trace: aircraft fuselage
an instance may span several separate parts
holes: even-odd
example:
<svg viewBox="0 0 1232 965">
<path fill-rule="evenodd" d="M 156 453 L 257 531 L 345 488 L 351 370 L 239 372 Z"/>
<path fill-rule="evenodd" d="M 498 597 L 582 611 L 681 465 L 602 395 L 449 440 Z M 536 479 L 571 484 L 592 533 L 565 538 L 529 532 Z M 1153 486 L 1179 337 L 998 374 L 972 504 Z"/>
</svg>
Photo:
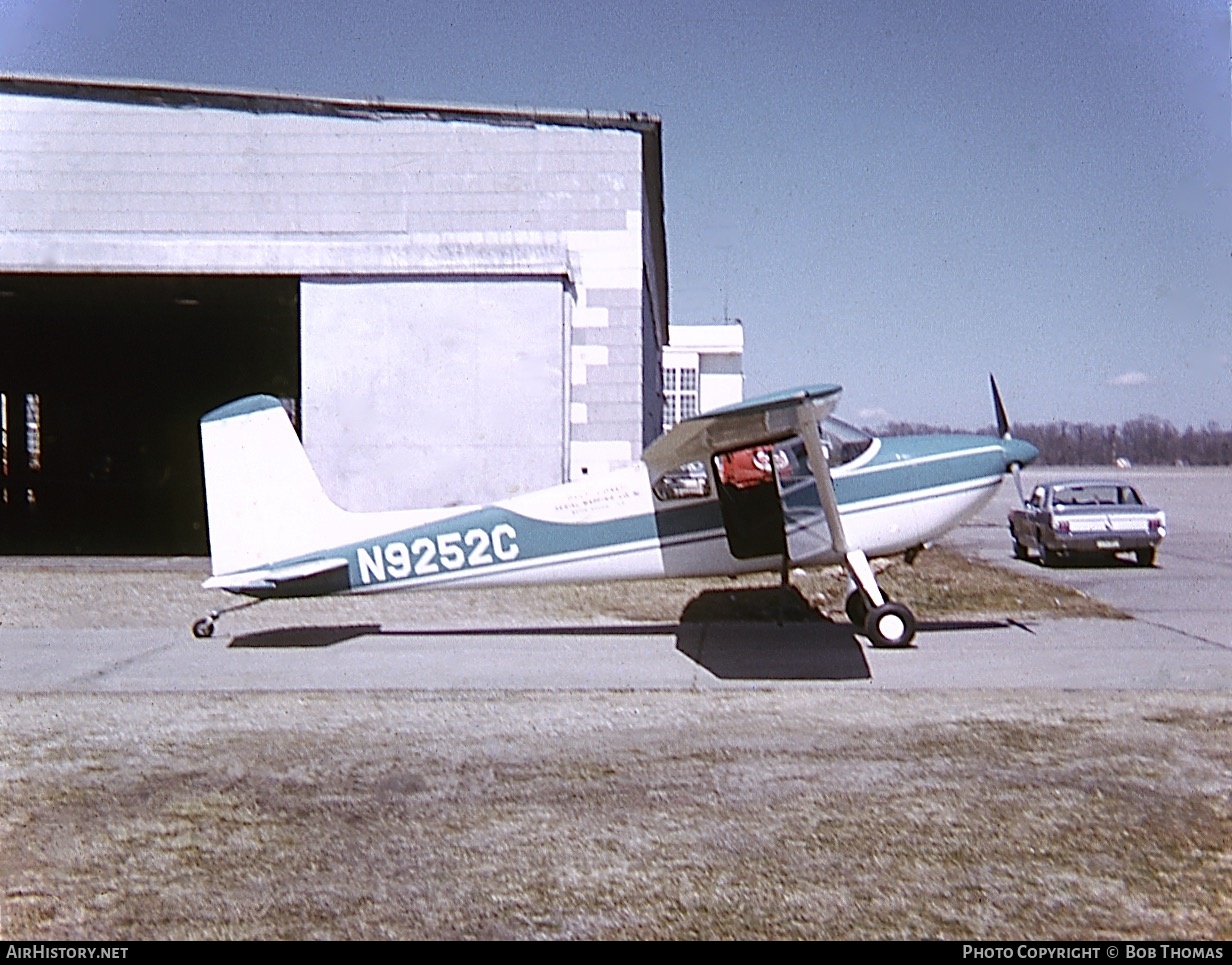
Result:
<svg viewBox="0 0 1232 965">
<path fill-rule="evenodd" d="M 327 558 L 347 563 L 327 579 L 298 580 L 265 589 L 239 590 L 257 596 L 379 591 L 445 585 L 502 585 L 719 575 L 780 569 L 782 550 L 742 558 L 735 554 L 715 487 L 704 497 L 663 499 L 656 496 L 647 465 L 640 464 L 481 507 L 459 509 L 455 514 L 299 557 L 269 562 L 281 569 Z M 980 509 L 996 492 L 1006 471 L 1006 442 L 989 436 L 921 436 L 876 440 L 858 459 L 831 472 L 847 540 L 871 557 L 895 554 L 931 541 Z M 827 541 L 816 488 L 808 475 L 780 487 L 783 505 L 794 508 L 781 523 L 788 543 L 814 525 L 822 529 L 820 541 L 797 540 L 790 562 L 798 566 L 842 563 L 842 555 Z"/>
</svg>

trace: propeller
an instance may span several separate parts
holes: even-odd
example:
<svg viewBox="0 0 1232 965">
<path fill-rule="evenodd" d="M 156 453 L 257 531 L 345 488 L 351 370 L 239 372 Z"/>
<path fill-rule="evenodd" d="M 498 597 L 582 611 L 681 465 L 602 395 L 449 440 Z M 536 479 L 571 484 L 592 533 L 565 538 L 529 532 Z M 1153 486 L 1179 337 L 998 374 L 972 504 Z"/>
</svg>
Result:
<svg viewBox="0 0 1232 965">
<path fill-rule="evenodd" d="M 1007 414 L 994 376 L 990 372 L 990 382 L 997 424 L 997 432 L 1003 440 L 1008 441 L 1013 439 Z M 1016 461 L 1009 463 L 1008 467 L 1013 476 L 1017 494 L 1021 504 L 1025 506 L 1027 501 L 1024 492 L 1021 474 L 1021 462 Z"/>
</svg>

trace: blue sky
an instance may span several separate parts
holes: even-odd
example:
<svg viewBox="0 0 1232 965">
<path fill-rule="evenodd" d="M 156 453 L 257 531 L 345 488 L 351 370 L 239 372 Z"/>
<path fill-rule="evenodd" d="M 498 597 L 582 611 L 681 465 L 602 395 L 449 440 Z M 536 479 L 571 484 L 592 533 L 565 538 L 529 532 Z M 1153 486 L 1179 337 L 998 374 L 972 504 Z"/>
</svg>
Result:
<svg viewBox="0 0 1232 965">
<path fill-rule="evenodd" d="M 1017 0 L 847 0 L 796 2 L 467 3 L 114 0 L 0 0 L 0 72 L 140 80 L 416 102 L 653 112 L 663 119 L 671 313 L 675 324 L 744 320 L 748 394 L 819 380 L 842 383 L 847 417 L 908 419 L 974 427 L 992 421 L 985 374 L 996 371 L 1013 419 L 1115 422 L 1151 413 L 1180 424 L 1232 423 L 1232 120 L 1229 0 Z"/>
</svg>

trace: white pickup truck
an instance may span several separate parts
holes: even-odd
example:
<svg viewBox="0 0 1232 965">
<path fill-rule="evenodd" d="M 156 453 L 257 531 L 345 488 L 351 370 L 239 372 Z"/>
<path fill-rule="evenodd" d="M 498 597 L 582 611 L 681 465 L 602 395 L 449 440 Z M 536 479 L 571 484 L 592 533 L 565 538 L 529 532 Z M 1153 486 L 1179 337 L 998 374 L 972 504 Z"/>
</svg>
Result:
<svg viewBox="0 0 1232 965">
<path fill-rule="evenodd" d="M 1026 560 L 1033 550 L 1038 554 L 1041 565 L 1046 566 L 1077 554 L 1098 554 L 1113 556 L 1123 552 L 1133 552 L 1138 566 L 1154 566 L 1158 547 L 1166 534 L 1166 516 L 1162 510 L 1146 505 L 1134 487 L 1118 481 L 1081 481 L 1077 482 L 1056 482 L 1036 487 L 1031 497 L 1022 508 L 1010 511 L 1009 524 L 1016 558 Z"/>
</svg>

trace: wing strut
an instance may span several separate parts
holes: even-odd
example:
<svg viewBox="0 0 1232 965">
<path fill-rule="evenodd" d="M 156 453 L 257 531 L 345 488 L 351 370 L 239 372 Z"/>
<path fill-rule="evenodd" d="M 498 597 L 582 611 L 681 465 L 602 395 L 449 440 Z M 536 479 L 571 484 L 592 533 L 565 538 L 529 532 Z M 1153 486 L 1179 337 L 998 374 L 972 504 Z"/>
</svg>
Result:
<svg viewBox="0 0 1232 965">
<path fill-rule="evenodd" d="M 806 401 L 797 408 L 798 426 L 806 449 L 810 470 L 815 480 L 823 512 L 826 518 L 835 550 L 843 555 L 848 573 L 873 607 L 882 607 L 886 601 L 880 590 L 871 567 L 863 551 L 849 547 L 842 523 L 827 456 L 820 436 L 816 411 L 811 403 Z"/>
</svg>

